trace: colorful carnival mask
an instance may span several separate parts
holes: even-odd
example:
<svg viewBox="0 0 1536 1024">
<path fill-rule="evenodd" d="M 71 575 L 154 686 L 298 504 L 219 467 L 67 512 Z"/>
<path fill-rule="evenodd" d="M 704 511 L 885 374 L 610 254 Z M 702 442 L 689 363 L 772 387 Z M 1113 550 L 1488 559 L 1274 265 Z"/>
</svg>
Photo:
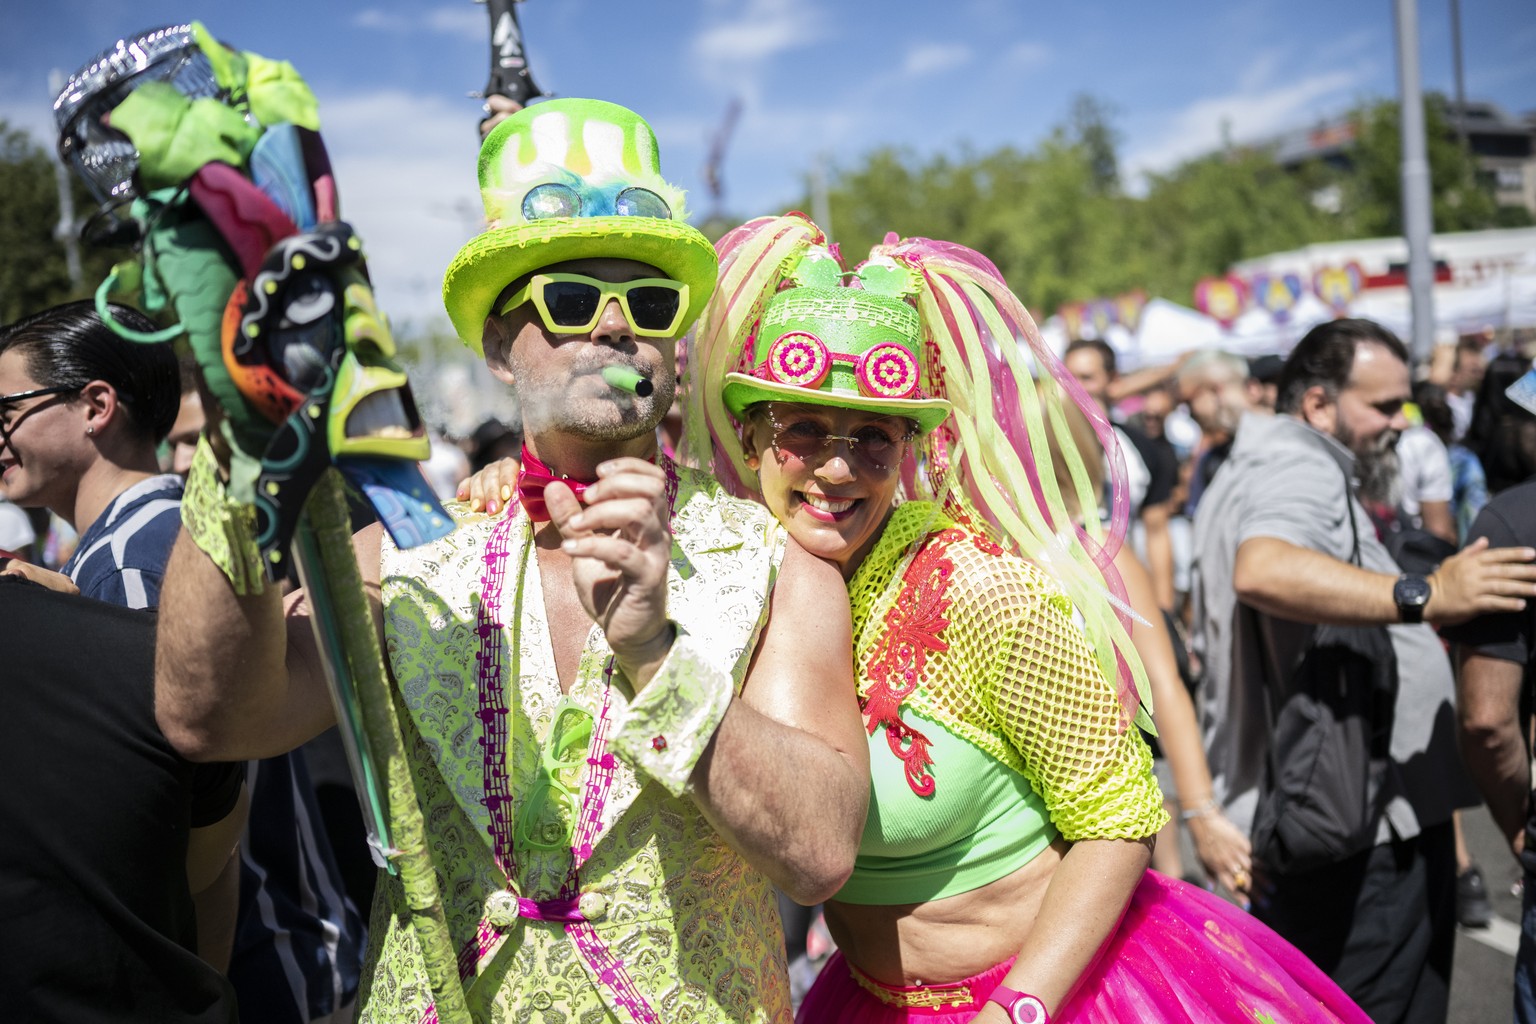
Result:
<svg viewBox="0 0 1536 1024">
<path fill-rule="evenodd" d="M 218 429 L 230 452 L 227 466 L 214 465 L 212 444 L 199 447 L 182 507 L 194 540 L 243 595 L 287 574 L 290 541 L 306 593 L 310 619 L 375 860 L 412 893 L 411 911 L 437 1014 L 447 1024 L 468 1020 L 421 813 L 406 762 L 395 702 L 350 538 L 349 508 L 343 481 L 325 471 L 333 465 L 364 494 L 399 547 L 408 547 L 446 535 L 454 525 L 438 505 L 417 464 L 429 450 L 386 323 L 376 308 L 359 240 L 338 217 L 337 193 L 319 131 L 316 98 L 291 65 L 224 47 L 195 22 L 122 40 L 79 71 L 56 103 L 62 153 L 89 180 L 112 221 L 125 212 L 139 248 L 135 259 L 117 266 L 97 293 L 97 309 L 112 324 L 105 298 L 116 288 L 134 293 L 138 306 L 177 322 L 158 337 L 185 336 L 218 413 Z"/>
<path fill-rule="evenodd" d="M 60 158 L 73 167 L 98 201 L 107 205 L 133 198 L 139 191 L 134 179 L 139 165 L 138 150 L 126 134 L 106 123 L 109 116 L 131 93 L 150 82 L 165 83 L 189 99 L 217 97 L 221 91 L 209 58 L 199 45 L 191 23 L 157 29 L 117 43 L 74 74 L 54 104 Z"/>
<path fill-rule="evenodd" d="M 137 283 L 145 309 L 172 309 L 185 331 L 208 386 L 226 415 L 226 433 L 236 454 L 229 491 L 258 509 L 258 541 L 269 575 L 279 576 L 306 497 L 325 469 L 333 464 L 362 491 L 402 548 L 444 535 L 452 528 L 416 465 L 430 450 L 387 325 L 376 307 L 358 237 L 337 218 L 336 190 L 318 127 L 315 97 L 289 64 L 230 50 L 194 23 L 157 30 L 117 43 L 76 73 L 55 104 L 62 151 L 110 207 L 129 201 L 142 241 L 138 260 L 119 267 L 98 292 L 98 309 L 113 288 Z"/>
<path fill-rule="evenodd" d="M 285 500 L 287 494 L 306 493 L 327 467 L 334 463 L 369 498 L 399 544 L 409 546 L 431 538 L 448 521 L 425 486 L 415 463 L 428 457 L 430 448 L 386 322 L 378 311 L 363 266 L 360 243 L 347 224 L 336 222 L 285 239 L 272 248 L 253 279 L 239 281 L 226 307 L 222 335 L 223 362 L 238 390 L 279 428 L 266 446 L 254 498 L 258 513 L 258 541 L 272 566 L 280 565 L 282 546 L 291 538 L 302 504 Z"/>
</svg>

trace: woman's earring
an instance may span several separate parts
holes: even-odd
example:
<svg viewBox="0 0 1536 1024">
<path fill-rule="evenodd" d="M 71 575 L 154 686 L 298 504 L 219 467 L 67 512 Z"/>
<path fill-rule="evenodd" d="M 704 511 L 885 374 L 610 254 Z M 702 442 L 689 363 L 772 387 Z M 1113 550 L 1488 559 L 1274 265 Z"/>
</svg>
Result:
<svg viewBox="0 0 1536 1024">
<path fill-rule="evenodd" d="M 88 435 L 94 435 L 95 431 L 94 426 L 87 426 L 86 433 Z"/>
</svg>

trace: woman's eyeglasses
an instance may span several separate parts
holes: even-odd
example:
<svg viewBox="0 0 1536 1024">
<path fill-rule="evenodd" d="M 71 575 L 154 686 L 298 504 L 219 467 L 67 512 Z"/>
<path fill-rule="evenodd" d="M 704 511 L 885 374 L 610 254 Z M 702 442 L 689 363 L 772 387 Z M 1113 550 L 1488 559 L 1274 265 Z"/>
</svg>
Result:
<svg viewBox="0 0 1536 1024">
<path fill-rule="evenodd" d="M 603 281 L 576 274 L 536 274 L 496 310 L 500 316 L 532 300 L 546 328 L 556 334 L 588 333 L 593 331 L 609 300 L 617 300 L 636 335 L 650 337 L 670 337 L 675 334 L 687 309 L 689 292 L 687 284 L 669 279 L 651 278 L 619 283 Z"/>
<path fill-rule="evenodd" d="M 842 441 L 848 444 L 851 458 L 870 470 L 887 470 L 901 459 L 906 443 L 915 436 L 913 430 L 898 431 L 888 426 L 869 424 L 860 427 L 850 435 L 835 434 L 827 430 L 824 424 L 811 417 L 780 416 L 769 407 L 768 416 L 772 429 L 772 446 L 780 458 L 791 457 L 807 462 L 824 460 L 835 441 Z"/>
</svg>

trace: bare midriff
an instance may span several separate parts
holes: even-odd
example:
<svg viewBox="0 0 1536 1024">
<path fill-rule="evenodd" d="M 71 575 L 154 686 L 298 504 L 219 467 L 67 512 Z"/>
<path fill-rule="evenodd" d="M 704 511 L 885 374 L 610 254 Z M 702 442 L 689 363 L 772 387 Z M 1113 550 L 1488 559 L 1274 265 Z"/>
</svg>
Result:
<svg viewBox="0 0 1536 1024">
<path fill-rule="evenodd" d="M 1058 837 L 1048 848 L 1012 873 L 974 890 L 919 904 L 867 905 L 827 902 L 824 915 L 832 936 L 843 955 L 867 976 L 890 985 L 941 984 L 960 980 L 982 972 L 1017 954 L 1030 934 L 1049 883 L 1070 845 Z"/>
</svg>

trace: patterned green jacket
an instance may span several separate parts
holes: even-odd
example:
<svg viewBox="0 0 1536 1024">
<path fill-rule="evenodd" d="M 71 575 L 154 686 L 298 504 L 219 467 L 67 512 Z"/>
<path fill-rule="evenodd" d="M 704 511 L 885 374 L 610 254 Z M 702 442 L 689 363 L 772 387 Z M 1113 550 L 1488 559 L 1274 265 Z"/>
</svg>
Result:
<svg viewBox="0 0 1536 1024">
<path fill-rule="evenodd" d="M 403 552 L 385 543 L 381 569 L 388 658 L 404 710 L 405 736 L 470 1009 L 477 1022 L 729 1021 L 790 1021 L 782 935 L 771 886 L 717 835 L 686 791 L 688 776 L 744 679 L 785 547 L 785 534 L 763 508 L 726 496 L 707 475 L 663 463 L 676 484 L 668 608 L 680 636 L 657 676 L 636 699 L 618 674 L 605 686 L 606 643 L 599 628 L 590 630 L 568 698 L 559 687 L 526 513 L 492 519 L 450 505 L 459 529 L 440 542 Z M 398 884 L 385 878 L 374 906 L 361 1021 L 433 1021 L 419 947 Z M 548 739 L 562 701 L 590 712 L 614 757 L 567 776 L 569 797 L 551 796 Z M 585 795 L 591 821 L 590 858 L 569 887 L 570 845 L 541 849 L 518 838 L 511 841 L 512 886 L 504 870 L 506 837 L 537 835 L 542 812 L 581 842 L 578 808 Z M 579 923 L 518 916 L 517 898 L 575 912 Z M 599 808 L 589 781 L 599 767 L 607 772 Z M 612 704 L 604 725 L 604 690 Z"/>
</svg>

